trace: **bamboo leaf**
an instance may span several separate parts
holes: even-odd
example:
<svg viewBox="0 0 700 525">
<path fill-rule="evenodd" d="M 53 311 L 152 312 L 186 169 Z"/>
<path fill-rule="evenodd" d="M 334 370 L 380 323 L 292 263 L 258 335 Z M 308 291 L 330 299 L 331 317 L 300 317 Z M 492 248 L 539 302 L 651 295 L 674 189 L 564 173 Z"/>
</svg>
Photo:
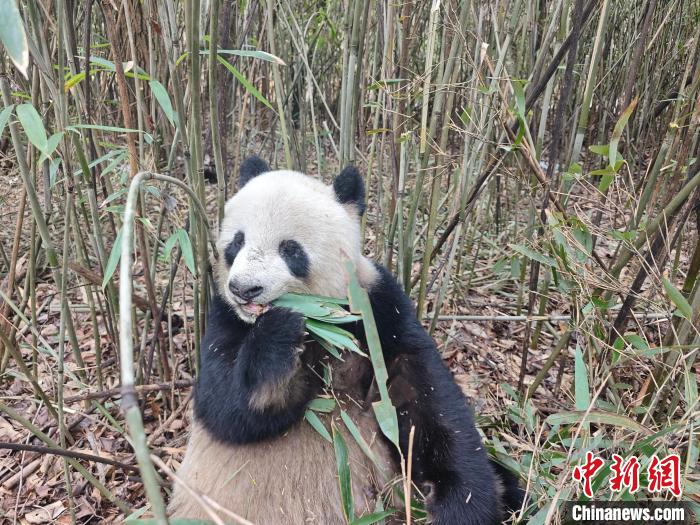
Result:
<svg viewBox="0 0 700 525">
<path fill-rule="evenodd" d="M 575 406 L 577 410 L 585 411 L 590 406 L 590 395 L 587 369 L 583 357 L 581 346 L 577 344 L 575 352 Z"/>
<path fill-rule="evenodd" d="M 246 57 L 255 58 L 275 63 L 279 65 L 286 66 L 286 63 L 280 58 L 270 53 L 258 50 L 244 50 L 218 49 L 216 54 L 227 55 L 225 54 Z M 211 52 L 208 50 L 204 50 L 199 53 L 203 55 L 207 55 Z"/>
<path fill-rule="evenodd" d="M 310 334 L 314 340 L 315 340 L 327 351 L 334 357 L 339 360 L 343 362 L 342 356 L 334 346 L 321 337 L 317 335 L 312 332 Z"/>
<path fill-rule="evenodd" d="M 158 103 L 172 126 L 176 126 L 176 115 L 169 96 L 164 86 L 158 80 L 150 80 L 149 85 Z"/>
<path fill-rule="evenodd" d="M 186 265 L 192 275 L 196 276 L 196 269 L 192 246 L 188 233 L 183 229 L 177 229 L 178 242 L 182 251 L 182 255 Z"/>
<path fill-rule="evenodd" d="M 47 150 L 48 146 L 47 134 L 41 117 L 32 104 L 25 103 L 16 107 L 16 114 L 24 129 L 28 139 L 39 151 L 44 152 Z"/>
<path fill-rule="evenodd" d="M 275 305 L 291 309 L 300 313 L 306 317 L 314 319 L 325 323 L 336 324 L 341 324 L 358 321 L 362 318 L 351 314 L 340 306 L 342 303 L 340 300 L 308 295 L 292 293 L 287 293 L 274 301 Z"/>
<path fill-rule="evenodd" d="M 4 108 L 0 113 L 0 136 L 2 136 L 5 127 L 10 117 L 15 106 L 11 105 Z"/>
<path fill-rule="evenodd" d="M 135 66 L 130 62 L 123 62 L 122 66 L 125 76 L 131 78 L 136 78 L 147 81 L 151 80 L 150 76 L 142 69 L 137 66 L 135 68 L 136 72 L 129 71 Z M 113 62 L 103 58 L 94 56 L 90 56 L 90 63 L 103 67 L 106 70 L 112 72 L 116 72 L 116 68 Z"/>
<path fill-rule="evenodd" d="M 62 138 L 63 138 L 64 132 L 59 132 L 54 134 L 48 138 L 47 143 L 46 150 L 42 152 L 40 157 L 39 162 L 41 162 L 46 158 L 50 157 L 55 151 Z"/>
<path fill-rule="evenodd" d="M 347 261 L 346 266 L 349 277 L 349 295 L 351 312 L 358 313 L 362 316 L 367 343 L 378 389 L 380 394 L 380 400 L 373 403 L 373 409 L 380 428 L 384 434 L 399 450 L 399 439 L 398 422 L 396 410 L 391 401 L 387 387 L 388 375 L 370 301 L 367 292 L 359 283 L 354 266 L 351 261 Z"/>
<path fill-rule="evenodd" d="M 551 267 L 556 267 L 556 261 L 551 257 L 545 255 L 529 248 L 525 246 L 517 244 L 508 244 L 512 249 L 530 259 L 532 259 Z"/>
<path fill-rule="evenodd" d="M 638 102 L 638 98 L 635 98 L 623 112 L 615 125 L 609 146 L 609 150 L 608 154 L 609 164 L 614 169 L 616 165 L 618 148 L 619 142 L 625 127 Z"/>
<path fill-rule="evenodd" d="M 344 439 L 340 431 L 336 428 L 335 424 L 331 423 L 332 434 L 338 472 L 339 485 L 342 505 L 344 514 L 347 522 L 350 523 L 354 520 L 354 504 L 352 494 L 351 475 L 350 470 L 348 449 Z"/>
<path fill-rule="evenodd" d="M 311 426 L 326 440 L 330 443 L 333 443 L 333 439 L 332 439 L 330 434 L 318 417 L 313 411 L 307 410 L 304 417 Z"/>
<path fill-rule="evenodd" d="M 123 230 L 124 229 L 120 228 L 112 247 L 105 269 L 102 285 L 102 289 L 104 289 L 109 281 L 110 281 L 119 263 L 121 254 L 121 245 Z"/>
<path fill-rule="evenodd" d="M 16 0 L 0 0 L 0 38 L 8 54 L 12 61 L 25 78 L 27 78 L 27 70 L 29 63 L 28 45 L 23 22 L 18 7 Z"/>
<path fill-rule="evenodd" d="M 334 399 L 330 398 L 319 397 L 314 399 L 309 403 L 307 408 L 314 411 L 318 412 L 329 413 L 335 409 L 337 405 Z"/>
<path fill-rule="evenodd" d="M 245 88 L 248 91 L 258 100 L 270 109 L 274 111 L 273 107 L 271 104 L 253 84 L 244 77 L 235 67 L 220 56 L 217 55 L 217 60 L 226 67 Z"/>
<path fill-rule="evenodd" d="M 275 300 L 275 305 L 291 309 L 307 317 L 323 317 L 329 314 L 330 310 L 324 307 L 319 303 L 314 301 L 306 301 L 299 295 L 286 294 Z"/>
<path fill-rule="evenodd" d="M 327 341 L 340 348 L 349 350 L 364 356 L 366 355 L 353 340 L 352 334 L 338 327 L 312 319 L 307 319 L 305 324 L 309 330 Z"/>
<path fill-rule="evenodd" d="M 383 472 L 385 467 L 380 462 L 372 450 L 363 437 L 358 427 L 345 411 L 341 410 L 341 418 L 351 435 L 355 440 L 362 451 L 372 462 L 378 470 L 379 472 Z"/>
<path fill-rule="evenodd" d="M 64 92 L 67 92 L 73 87 L 86 78 L 86 74 L 85 71 L 81 71 L 81 72 L 71 76 L 65 81 L 64 86 Z"/>
<path fill-rule="evenodd" d="M 163 251 L 160 257 L 162 261 L 163 260 L 168 260 L 173 249 L 178 240 L 178 233 L 174 231 L 166 241 L 164 245 Z M 116 197 L 117 191 L 112 196 L 111 194 L 109 198 Z"/>
<path fill-rule="evenodd" d="M 104 131 L 108 131 L 122 133 L 142 133 L 142 131 L 137 129 L 126 128 L 113 126 L 99 125 L 80 124 L 74 125 L 66 126 L 66 130 L 74 131 L 81 129 L 90 129 Z"/>
<path fill-rule="evenodd" d="M 629 417 L 618 414 L 596 410 L 591 410 L 585 418 L 586 422 L 601 424 L 607 424 L 627 429 L 636 432 L 640 432 L 646 435 L 650 434 L 648 429 Z M 584 417 L 585 411 L 566 411 L 550 415 L 545 421 L 549 426 L 572 424 L 580 423 Z"/>
<path fill-rule="evenodd" d="M 601 144 L 599 145 L 593 145 L 589 146 L 589 150 L 592 152 L 597 154 L 601 156 L 608 157 L 609 155 L 609 145 L 605 144 Z"/>
<path fill-rule="evenodd" d="M 669 298 L 678 309 L 682 317 L 684 317 L 690 321 L 692 318 L 692 308 L 685 297 L 683 295 L 667 278 L 663 277 L 662 278 L 663 285 Z"/>
</svg>

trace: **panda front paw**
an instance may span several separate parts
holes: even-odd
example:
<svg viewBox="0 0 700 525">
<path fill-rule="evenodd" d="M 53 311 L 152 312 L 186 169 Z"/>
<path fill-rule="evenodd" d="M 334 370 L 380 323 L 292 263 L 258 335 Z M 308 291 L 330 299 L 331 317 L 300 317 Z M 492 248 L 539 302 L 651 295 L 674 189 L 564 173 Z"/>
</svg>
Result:
<svg viewBox="0 0 700 525">
<path fill-rule="evenodd" d="M 274 307 L 258 317 L 249 336 L 249 343 L 252 347 L 255 372 L 258 377 L 273 378 L 283 375 L 296 366 L 301 352 L 304 334 L 304 319 L 302 315 L 287 308 Z"/>
<path fill-rule="evenodd" d="M 266 345 L 291 348 L 300 346 L 304 335 L 304 317 L 299 313 L 287 308 L 281 307 L 273 307 L 258 317 L 255 322 L 252 335 L 257 339 L 264 340 Z"/>
</svg>

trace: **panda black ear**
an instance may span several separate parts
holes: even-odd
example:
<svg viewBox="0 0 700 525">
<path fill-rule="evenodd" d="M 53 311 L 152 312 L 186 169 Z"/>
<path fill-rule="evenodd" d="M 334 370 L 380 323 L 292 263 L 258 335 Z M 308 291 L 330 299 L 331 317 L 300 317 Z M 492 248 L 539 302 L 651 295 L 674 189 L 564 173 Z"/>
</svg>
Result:
<svg viewBox="0 0 700 525">
<path fill-rule="evenodd" d="M 263 160 L 257 156 L 252 156 L 243 160 L 240 169 L 239 188 L 241 188 L 253 178 L 270 170 L 269 165 Z"/>
<path fill-rule="evenodd" d="M 364 183 L 360 174 L 355 166 L 350 165 L 344 168 L 341 172 L 335 179 L 333 183 L 333 187 L 338 201 L 342 204 L 351 204 L 355 205 L 360 216 L 365 212 L 365 192 Z"/>
</svg>

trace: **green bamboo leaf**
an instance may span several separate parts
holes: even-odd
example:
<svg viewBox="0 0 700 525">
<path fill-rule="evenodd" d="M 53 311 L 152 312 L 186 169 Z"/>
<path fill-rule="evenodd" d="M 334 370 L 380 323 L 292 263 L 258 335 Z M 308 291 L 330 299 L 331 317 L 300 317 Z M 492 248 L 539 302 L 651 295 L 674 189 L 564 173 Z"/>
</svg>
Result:
<svg viewBox="0 0 700 525">
<path fill-rule="evenodd" d="M 330 398 L 318 397 L 313 400 L 309 403 L 307 408 L 316 412 L 329 413 L 335 409 L 337 405 L 334 399 Z"/>
<path fill-rule="evenodd" d="M 40 115 L 32 104 L 25 103 L 16 107 L 16 114 L 23 127 L 30 142 L 41 152 L 45 152 L 48 147 L 48 140 L 46 131 Z"/>
<path fill-rule="evenodd" d="M 147 81 L 151 80 L 150 76 L 141 68 L 138 66 L 134 67 L 135 71 L 131 71 L 130 68 L 134 64 L 131 62 L 123 62 L 122 67 L 125 72 L 125 76 L 131 78 L 136 78 Z M 116 68 L 114 62 L 108 60 L 100 57 L 92 56 L 90 58 L 90 63 L 97 65 L 111 72 L 116 72 Z"/>
<path fill-rule="evenodd" d="M 229 70 L 235 77 L 253 96 L 270 109 L 274 111 L 273 107 L 271 104 L 250 81 L 249 81 L 232 65 L 221 57 L 217 55 L 217 60 Z"/>
<path fill-rule="evenodd" d="M 108 152 L 89 163 L 87 167 L 92 168 L 115 157 L 120 157 L 116 159 L 119 163 L 123 163 L 121 157 L 126 155 L 126 149 L 116 148 L 114 149 L 110 149 Z M 83 175 L 82 168 L 78 167 L 73 173 L 74 176 L 78 176 Z M 107 168 L 102 172 L 104 175 Z M 128 188 L 123 191 L 128 191 Z"/>
<path fill-rule="evenodd" d="M 530 259 L 535 260 L 547 266 L 556 267 L 556 261 L 551 257 L 545 255 L 529 248 L 525 246 L 517 244 L 508 244 L 512 249 Z"/>
<path fill-rule="evenodd" d="M 277 306 L 288 308 L 293 310 L 307 317 L 323 317 L 330 314 L 330 310 L 322 306 L 319 302 L 306 300 L 303 296 L 296 294 L 285 294 L 277 299 L 274 303 Z"/>
<path fill-rule="evenodd" d="M 585 411 L 590 406 L 590 394 L 587 370 L 581 347 L 577 344 L 575 352 L 575 406 L 577 410 Z"/>
<path fill-rule="evenodd" d="M 603 144 L 599 144 L 601 145 L 593 145 L 589 146 L 589 150 L 592 152 L 597 154 L 601 156 L 608 157 L 609 155 L 609 145 Z"/>
<path fill-rule="evenodd" d="M 606 169 L 602 176 L 598 186 L 598 190 L 602 193 L 606 192 L 607 190 L 615 179 L 615 174 Z M 591 175 L 595 175 L 593 172 Z"/>
<path fill-rule="evenodd" d="M 692 308 L 685 297 L 683 295 L 667 278 L 663 277 L 662 278 L 663 285 L 669 298 L 678 309 L 682 317 L 684 317 L 690 321 L 692 318 Z"/>
<path fill-rule="evenodd" d="M 171 125 L 176 126 L 176 121 L 175 119 L 176 115 L 166 88 L 157 80 L 150 80 L 149 84 L 154 95 L 158 103 L 171 124 Z"/>
<path fill-rule="evenodd" d="M 118 265 L 121 254 L 121 246 L 123 230 L 121 228 L 118 232 L 108 259 L 105 269 L 102 285 L 102 289 L 104 289 L 109 281 L 110 281 Z"/>
<path fill-rule="evenodd" d="M 26 79 L 29 60 L 28 45 L 23 22 L 17 4 L 16 0 L 0 0 L 0 38 L 8 54 L 12 61 Z"/>
<path fill-rule="evenodd" d="M 624 340 L 633 347 L 641 351 L 646 351 L 650 349 L 646 341 L 637 334 L 624 334 Z"/>
<path fill-rule="evenodd" d="M 305 316 L 325 323 L 336 324 L 342 324 L 361 320 L 360 317 L 351 314 L 340 306 L 344 301 L 340 300 L 302 294 L 290 293 L 286 293 L 273 302 L 277 306 L 288 308 L 298 312 Z"/>
<path fill-rule="evenodd" d="M 53 133 L 55 134 L 48 138 L 47 143 L 46 150 L 42 152 L 40 157 L 39 162 L 41 162 L 46 158 L 50 157 L 55 151 L 61 139 L 63 138 L 64 132 Z"/>
<path fill-rule="evenodd" d="M 80 124 L 78 125 L 74 125 L 66 126 L 66 130 L 73 131 L 83 129 L 90 129 L 104 131 L 108 131 L 122 133 L 143 133 L 142 131 L 137 129 L 125 128 L 113 126 L 99 125 Z"/>
<path fill-rule="evenodd" d="M 638 98 L 635 97 L 629 105 L 623 112 L 615 125 L 609 146 L 608 158 L 609 160 L 609 165 L 614 168 L 616 166 L 618 146 L 621 137 L 625 127 L 638 102 Z"/>
<path fill-rule="evenodd" d="M 336 298 L 332 297 L 309 294 L 303 294 L 291 292 L 286 294 L 281 297 L 289 298 L 299 302 L 328 304 L 337 305 L 348 305 L 349 301 L 345 298 Z"/>
<path fill-rule="evenodd" d="M 310 331 L 334 345 L 338 347 L 352 351 L 366 357 L 366 355 L 355 342 L 351 333 L 336 326 L 313 319 L 307 319 L 305 324 Z"/>
<path fill-rule="evenodd" d="M 54 187 L 58 170 L 61 164 L 61 157 L 56 157 L 51 160 L 49 164 L 49 176 L 50 188 Z"/>
<path fill-rule="evenodd" d="M 613 356 L 612 363 L 617 364 L 621 357 L 620 351 L 627 345 L 629 345 L 636 349 L 635 355 L 640 356 L 649 356 L 664 352 L 665 350 L 659 347 L 652 349 L 649 347 L 646 341 L 636 334 L 627 334 L 623 336 L 620 336 L 614 341 L 613 346 L 614 351 Z"/>
<path fill-rule="evenodd" d="M 192 275 L 196 277 L 196 269 L 192 246 L 190 239 L 187 233 L 184 229 L 177 229 L 178 242 L 182 251 L 182 255 L 186 265 Z"/>
<path fill-rule="evenodd" d="M 327 351 L 334 357 L 342 362 L 344 360 L 338 350 L 330 343 L 326 341 L 326 340 L 310 331 L 310 334 L 314 340 L 315 340 Z"/>
<path fill-rule="evenodd" d="M 344 514 L 347 522 L 350 523 L 354 520 L 354 504 L 352 494 L 352 490 L 348 448 L 342 435 L 333 422 L 331 424 L 332 434 L 338 472 L 339 484 L 342 505 Z"/>
<path fill-rule="evenodd" d="M 372 407 L 378 424 L 384 435 L 399 449 L 399 443 L 398 422 L 396 410 L 388 397 L 372 403 Z"/>
<path fill-rule="evenodd" d="M 79 83 L 86 78 L 86 71 L 80 71 L 82 72 L 70 76 L 64 83 L 64 91 L 67 92 L 73 87 Z"/>
<path fill-rule="evenodd" d="M 5 127 L 8 121 L 15 106 L 11 105 L 4 108 L 0 113 L 0 136 L 2 136 Z"/>
<path fill-rule="evenodd" d="M 326 428 L 315 413 L 311 410 L 307 410 L 304 417 L 311 426 L 320 434 L 322 438 L 326 440 L 330 443 L 333 443 L 333 439 L 332 439 L 330 434 Z"/>
<path fill-rule="evenodd" d="M 651 434 L 648 429 L 629 417 L 618 414 L 596 410 L 591 410 L 586 417 L 584 421 L 599 424 L 607 424 L 642 433 L 646 435 Z M 564 411 L 549 416 L 545 421 L 549 426 L 573 424 L 579 423 L 584 419 L 585 411 Z"/>
<path fill-rule="evenodd" d="M 373 403 L 373 409 L 378 423 L 383 433 L 395 446 L 399 450 L 399 441 L 398 420 L 396 410 L 391 401 L 387 387 L 388 375 L 379 337 L 370 301 L 367 292 L 360 284 L 357 277 L 355 268 L 352 261 L 347 261 L 346 266 L 349 278 L 348 294 L 350 301 L 351 312 L 360 314 L 362 318 L 368 347 L 378 389 L 380 396 L 380 400 Z"/>
<path fill-rule="evenodd" d="M 383 472 L 385 467 L 385 466 L 381 464 L 376 456 L 368 444 L 363 437 L 358 427 L 350 417 L 344 410 L 341 410 L 341 418 L 351 435 L 365 455 L 370 459 L 379 472 Z"/>
<path fill-rule="evenodd" d="M 279 65 L 286 66 L 286 63 L 280 58 L 268 52 L 257 50 L 234 50 L 218 49 L 216 54 L 229 55 L 233 55 L 245 57 L 255 58 L 275 63 Z M 205 56 L 209 54 L 211 50 L 203 50 L 199 53 Z"/>
<path fill-rule="evenodd" d="M 162 261 L 163 260 L 168 260 L 173 249 L 178 240 L 178 232 L 174 232 L 166 241 L 164 245 L 163 251 L 160 257 Z M 115 193 L 109 197 L 115 197 L 117 193 L 116 191 Z"/>
</svg>

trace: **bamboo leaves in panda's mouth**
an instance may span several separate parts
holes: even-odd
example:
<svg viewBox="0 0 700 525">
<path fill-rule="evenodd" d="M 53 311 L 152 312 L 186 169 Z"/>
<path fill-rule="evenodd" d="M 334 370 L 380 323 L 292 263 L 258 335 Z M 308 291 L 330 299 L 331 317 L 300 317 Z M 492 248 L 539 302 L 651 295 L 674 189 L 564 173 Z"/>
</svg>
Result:
<svg viewBox="0 0 700 525">
<path fill-rule="evenodd" d="M 327 351 L 335 357 L 342 360 L 339 350 L 349 350 L 365 357 L 368 357 L 360 348 L 352 333 L 337 325 L 360 321 L 361 317 L 350 313 L 342 306 L 349 305 L 348 301 L 344 299 L 338 299 L 320 296 L 288 293 L 274 301 L 275 306 L 288 308 L 302 314 L 305 318 L 305 324 L 306 328 L 313 338 Z"/>
<path fill-rule="evenodd" d="M 342 307 L 349 304 L 348 299 L 339 299 L 321 296 L 292 293 L 287 293 L 274 301 L 275 306 L 286 307 L 298 312 L 308 318 L 314 319 L 325 323 L 338 324 L 360 321 L 362 317 L 352 314 Z"/>
</svg>

